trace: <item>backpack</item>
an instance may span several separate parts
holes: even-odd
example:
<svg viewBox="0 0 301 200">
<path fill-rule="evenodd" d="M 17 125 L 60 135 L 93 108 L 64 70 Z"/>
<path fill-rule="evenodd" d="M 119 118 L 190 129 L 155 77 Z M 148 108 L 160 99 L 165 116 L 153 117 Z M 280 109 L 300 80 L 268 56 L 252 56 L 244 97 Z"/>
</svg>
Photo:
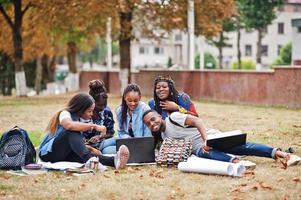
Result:
<svg viewBox="0 0 301 200">
<path fill-rule="evenodd" d="M 21 169 L 21 166 L 24 166 L 31 163 L 34 163 L 36 159 L 36 152 L 33 145 L 28 136 L 28 133 L 23 129 L 16 126 L 12 129 L 8 131 L 3 134 L 0 140 L 0 169 L 12 169 L 14 170 Z"/>
</svg>

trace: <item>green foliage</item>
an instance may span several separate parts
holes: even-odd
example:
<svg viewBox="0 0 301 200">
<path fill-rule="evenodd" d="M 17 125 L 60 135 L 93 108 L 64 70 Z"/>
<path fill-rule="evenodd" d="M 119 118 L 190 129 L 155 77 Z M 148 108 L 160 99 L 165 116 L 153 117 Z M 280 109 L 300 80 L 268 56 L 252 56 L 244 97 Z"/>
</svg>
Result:
<svg viewBox="0 0 301 200">
<path fill-rule="evenodd" d="M 237 0 L 236 3 L 238 9 L 242 20 L 246 26 L 246 27 L 250 28 L 261 29 L 267 27 L 276 17 L 275 7 L 280 6 L 284 3 L 284 0 Z"/>
<path fill-rule="evenodd" d="M 292 56 L 292 44 L 291 42 L 282 47 L 280 51 L 280 55 L 278 57 L 274 62 L 273 64 L 278 65 L 289 65 L 291 64 Z"/>
<path fill-rule="evenodd" d="M 211 53 L 207 52 L 205 52 L 204 57 L 205 63 L 204 68 L 207 69 L 215 69 L 217 65 L 217 62 L 215 58 Z M 195 69 L 200 69 L 200 53 L 197 53 L 195 57 Z"/>
<path fill-rule="evenodd" d="M 256 64 L 251 60 L 247 59 L 245 59 L 241 61 L 241 69 L 244 70 L 254 70 L 256 68 Z M 238 69 L 238 62 L 236 61 L 231 63 L 231 68 L 234 69 Z"/>
</svg>

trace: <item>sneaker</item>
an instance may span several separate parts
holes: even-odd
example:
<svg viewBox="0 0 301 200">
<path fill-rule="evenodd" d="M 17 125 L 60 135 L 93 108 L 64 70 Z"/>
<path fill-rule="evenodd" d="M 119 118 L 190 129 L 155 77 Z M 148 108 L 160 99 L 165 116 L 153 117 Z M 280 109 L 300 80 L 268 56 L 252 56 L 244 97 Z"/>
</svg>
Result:
<svg viewBox="0 0 301 200">
<path fill-rule="evenodd" d="M 238 162 L 240 163 L 238 164 L 242 164 L 246 169 L 247 170 L 254 170 L 256 168 L 256 164 L 250 161 L 246 160 L 242 160 Z"/>
<path fill-rule="evenodd" d="M 128 148 L 124 145 L 121 145 L 119 149 L 118 150 L 117 155 L 115 157 L 115 161 L 114 159 L 115 165 L 115 167 L 117 170 L 125 168 L 126 165 L 129 158 L 129 152 Z"/>
<path fill-rule="evenodd" d="M 290 153 L 289 160 L 287 162 L 287 166 L 290 166 L 298 164 L 299 161 L 301 161 L 301 158 L 298 156 L 291 154 Z"/>
</svg>

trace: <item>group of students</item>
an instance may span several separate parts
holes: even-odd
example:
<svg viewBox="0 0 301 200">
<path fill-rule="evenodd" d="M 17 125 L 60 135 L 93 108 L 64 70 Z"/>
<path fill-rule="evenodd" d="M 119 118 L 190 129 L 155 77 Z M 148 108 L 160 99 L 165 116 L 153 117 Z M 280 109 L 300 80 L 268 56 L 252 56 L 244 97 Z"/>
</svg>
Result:
<svg viewBox="0 0 301 200">
<path fill-rule="evenodd" d="M 124 90 L 122 97 L 121 105 L 116 108 L 116 117 L 118 124 L 117 137 L 121 138 L 132 137 L 148 137 L 153 136 L 157 142 L 167 137 L 191 139 L 193 149 L 192 153 L 199 157 L 216 160 L 236 163 L 240 161 L 238 157 L 228 155 L 227 153 L 238 155 L 249 155 L 272 158 L 275 159 L 280 158 L 284 159 L 286 165 L 290 165 L 295 164 L 301 160 L 298 156 L 284 152 L 279 149 L 260 144 L 247 142 L 246 144 L 225 150 L 222 152 L 207 146 L 207 138 L 206 129 L 202 121 L 198 116 L 195 106 L 188 95 L 184 93 L 180 93 L 176 90 L 174 82 L 169 75 L 156 77 L 154 84 L 154 98 L 148 102 L 148 105 L 141 101 L 141 92 L 139 86 L 135 84 L 129 84 Z M 72 97 L 65 108 L 55 114 L 50 121 L 46 129 L 46 134 L 39 148 L 39 156 L 42 160 L 48 162 L 69 161 L 85 163 L 96 156 L 102 164 L 120 169 L 126 166 L 129 156 L 129 149 L 123 144 L 117 151 L 116 146 L 116 137 L 114 137 L 114 121 L 112 111 L 107 105 L 108 96 L 104 83 L 100 80 L 94 80 L 89 83 L 89 94 L 79 93 Z M 105 156 L 109 154 L 115 154 L 112 156 Z"/>
</svg>

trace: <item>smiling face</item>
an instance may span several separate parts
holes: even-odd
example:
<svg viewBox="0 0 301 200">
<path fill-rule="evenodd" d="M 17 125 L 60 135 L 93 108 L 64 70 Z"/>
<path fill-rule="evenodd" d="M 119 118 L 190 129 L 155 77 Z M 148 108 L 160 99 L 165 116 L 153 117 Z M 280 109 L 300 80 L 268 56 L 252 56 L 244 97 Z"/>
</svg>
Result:
<svg viewBox="0 0 301 200">
<path fill-rule="evenodd" d="M 132 112 L 136 109 L 141 98 L 141 97 L 138 92 L 132 91 L 128 92 L 125 96 L 125 99 L 124 99 L 127 105 L 129 110 Z"/>
<path fill-rule="evenodd" d="M 107 105 L 107 99 L 108 97 L 106 93 L 104 92 L 105 93 L 100 93 L 99 96 L 98 101 L 95 102 L 95 112 L 97 112 L 97 113 L 104 110 Z"/>
<path fill-rule="evenodd" d="M 94 102 L 89 108 L 85 110 L 83 114 L 82 113 L 81 118 L 86 119 L 84 120 L 88 120 L 91 119 L 93 115 L 93 111 L 95 107 L 95 106 Z"/>
<path fill-rule="evenodd" d="M 169 98 L 170 96 L 170 90 L 167 82 L 165 81 L 160 81 L 162 82 L 158 82 L 155 87 L 155 90 L 156 94 L 160 100 L 165 100 Z"/>
<path fill-rule="evenodd" d="M 157 114 L 159 113 L 154 112 L 150 112 L 144 116 L 143 121 L 152 132 L 157 132 L 162 129 L 163 121 L 161 115 Z"/>
</svg>

